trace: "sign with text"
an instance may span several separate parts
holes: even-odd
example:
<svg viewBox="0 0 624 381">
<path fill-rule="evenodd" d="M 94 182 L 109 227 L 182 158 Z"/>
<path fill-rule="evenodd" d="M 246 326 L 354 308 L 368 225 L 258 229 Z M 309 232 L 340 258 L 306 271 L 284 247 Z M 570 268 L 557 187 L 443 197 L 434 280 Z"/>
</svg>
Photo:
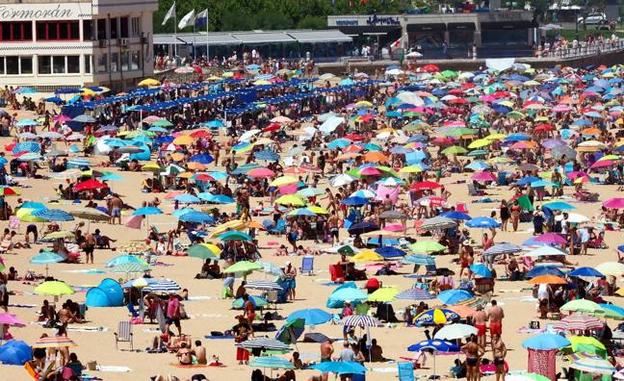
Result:
<svg viewBox="0 0 624 381">
<path fill-rule="evenodd" d="M 65 19 L 73 17 L 77 17 L 77 12 L 70 8 L 65 6 L 63 8 L 60 4 L 52 5 L 38 4 L 33 7 L 30 3 L 28 8 L 26 5 L 0 5 L 0 21 L 21 21 L 55 19 Z"/>
</svg>

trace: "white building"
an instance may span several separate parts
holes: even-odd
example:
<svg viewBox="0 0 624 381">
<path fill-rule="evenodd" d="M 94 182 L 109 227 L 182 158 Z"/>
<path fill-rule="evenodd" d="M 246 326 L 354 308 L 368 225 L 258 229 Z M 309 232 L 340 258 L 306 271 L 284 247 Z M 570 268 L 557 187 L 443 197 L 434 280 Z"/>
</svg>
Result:
<svg viewBox="0 0 624 381">
<path fill-rule="evenodd" d="M 132 86 L 137 80 L 153 74 L 152 14 L 158 7 L 158 0 L 64 0 L 60 3 L 46 0 L 0 0 L 0 86 L 33 86 L 46 92 L 57 87 L 95 85 L 109 86 L 117 89 Z"/>
</svg>

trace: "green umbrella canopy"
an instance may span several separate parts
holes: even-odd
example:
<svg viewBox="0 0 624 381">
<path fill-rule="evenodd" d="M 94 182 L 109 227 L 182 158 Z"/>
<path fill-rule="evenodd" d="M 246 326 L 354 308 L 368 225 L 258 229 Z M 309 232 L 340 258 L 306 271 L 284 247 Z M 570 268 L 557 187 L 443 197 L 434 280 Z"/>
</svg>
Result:
<svg viewBox="0 0 624 381">
<path fill-rule="evenodd" d="M 38 295 L 60 296 L 65 295 L 71 295 L 75 293 L 74 289 L 68 285 L 64 282 L 58 281 L 48 281 L 43 283 L 42 283 L 34 289 L 34 293 Z"/>
<path fill-rule="evenodd" d="M 210 244 L 197 244 L 188 248 L 187 252 L 189 257 L 193 257 L 203 259 L 203 260 L 210 259 L 219 260 L 218 254 L 219 255 L 221 251 L 217 246 Z"/>
<path fill-rule="evenodd" d="M 222 271 L 225 273 L 248 273 L 256 270 L 260 270 L 263 268 L 260 264 L 252 262 L 246 261 L 240 261 L 231 266 L 224 270 Z"/>
<path fill-rule="evenodd" d="M 451 146 L 446 148 L 442 150 L 442 154 L 447 155 L 459 155 L 464 154 L 468 152 L 467 149 L 464 148 L 460 146 Z"/>
<path fill-rule="evenodd" d="M 437 242 L 431 241 L 420 241 L 410 245 L 410 249 L 415 253 L 432 253 L 446 250 L 446 247 L 442 245 Z"/>
</svg>

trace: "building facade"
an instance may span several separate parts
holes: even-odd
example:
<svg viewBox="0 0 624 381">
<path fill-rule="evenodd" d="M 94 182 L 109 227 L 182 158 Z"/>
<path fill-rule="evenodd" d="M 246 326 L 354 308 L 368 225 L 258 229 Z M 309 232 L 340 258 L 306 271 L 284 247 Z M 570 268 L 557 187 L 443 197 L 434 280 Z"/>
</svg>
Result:
<svg viewBox="0 0 624 381">
<path fill-rule="evenodd" d="M 138 79 L 151 75 L 153 71 L 152 15 L 158 6 L 157 0 L 64 0 L 60 3 L 43 0 L 0 0 L 0 86 L 32 86 L 46 92 L 58 87 L 100 85 L 121 89 L 134 85 Z"/>
<path fill-rule="evenodd" d="M 401 48 L 418 48 L 429 58 L 445 58 L 453 52 L 458 52 L 454 56 L 466 56 L 473 45 L 482 50 L 487 50 L 491 56 L 511 54 L 526 54 L 523 50 L 533 45 L 537 26 L 534 22 L 532 12 L 521 10 L 497 10 L 493 11 L 483 11 L 448 13 L 387 15 L 346 15 L 328 16 L 328 27 L 337 29 L 350 36 L 357 42 L 378 44 L 382 48 L 401 38 Z"/>
</svg>

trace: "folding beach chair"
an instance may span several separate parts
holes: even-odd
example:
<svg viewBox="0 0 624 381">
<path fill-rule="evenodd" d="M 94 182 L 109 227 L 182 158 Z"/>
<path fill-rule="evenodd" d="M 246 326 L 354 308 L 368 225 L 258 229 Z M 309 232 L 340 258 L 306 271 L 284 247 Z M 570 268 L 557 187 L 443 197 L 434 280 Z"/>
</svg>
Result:
<svg viewBox="0 0 624 381">
<path fill-rule="evenodd" d="M 121 321 L 118 325 L 118 332 L 114 332 L 116 343 L 116 347 L 118 350 L 118 342 L 129 342 L 132 350 L 133 350 L 133 340 L 132 325 L 130 321 Z"/>
<path fill-rule="evenodd" d="M 303 256 L 300 269 L 300 273 L 304 274 L 305 273 L 309 274 L 307 275 L 312 275 L 314 272 L 314 257 L 312 256 Z"/>
<path fill-rule="evenodd" d="M 414 373 L 414 368 L 412 363 L 411 362 L 407 362 L 403 361 L 405 362 L 398 362 L 397 364 L 399 381 L 413 381 L 415 380 Z"/>
</svg>

